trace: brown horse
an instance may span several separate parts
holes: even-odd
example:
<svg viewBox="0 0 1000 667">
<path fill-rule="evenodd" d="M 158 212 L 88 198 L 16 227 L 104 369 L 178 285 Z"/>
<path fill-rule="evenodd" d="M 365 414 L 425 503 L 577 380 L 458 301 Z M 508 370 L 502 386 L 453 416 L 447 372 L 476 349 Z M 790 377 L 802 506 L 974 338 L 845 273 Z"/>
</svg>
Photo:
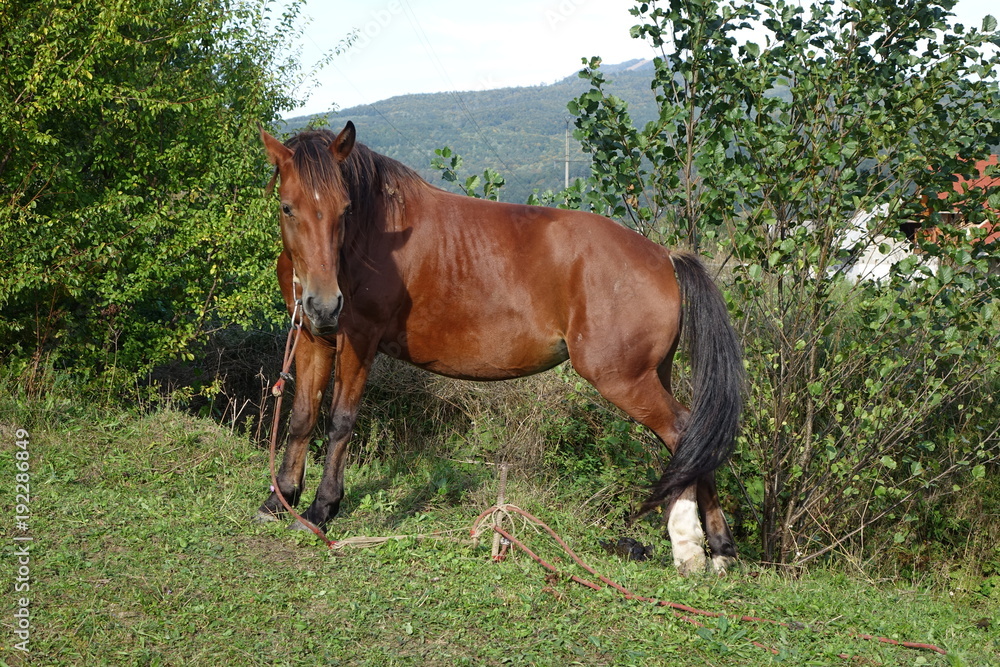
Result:
<svg viewBox="0 0 1000 667">
<path fill-rule="evenodd" d="M 308 130 L 283 144 L 261 129 L 261 137 L 279 183 L 283 250 L 276 269 L 288 309 L 299 294 L 306 322 L 295 355 L 297 379 L 287 450 L 276 480 L 284 496 L 295 504 L 301 495 L 309 436 L 332 371 L 334 378 L 327 458 L 321 481 L 304 518 L 321 527 L 337 514 L 344 493 L 343 476 L 348 446 L 371 365 L 378 351 L 441 375 L 472 380 L 501 380 L 541 372 L 569 359 L 576 371 L 610 401 L 653 431 L 672 452 L 671 461 L 639 513 L 665 503 L 675 562 L 682 572 L 705 568 L 705 536 L 716 570 L 723 571 L 737 553 L 718 500 L 714 473 L 731 452 L 740 413 L 743 370 L 740 347 L 719 290 L 696 257 L 670 252 L 620 224 L 591 213 L 477 200 L 436 189 L 410 169 L 355 142 L 356 130 L 350 121 L 340 133 Z M 673 397 L 670 384 L 672 361 L 680 339 L 682 320 L 691 346 L 694 395 L 690 412 Z M 262 520 L 275 520 L 284 510 L 273 492 L 257 513 Z"/>
</svg>

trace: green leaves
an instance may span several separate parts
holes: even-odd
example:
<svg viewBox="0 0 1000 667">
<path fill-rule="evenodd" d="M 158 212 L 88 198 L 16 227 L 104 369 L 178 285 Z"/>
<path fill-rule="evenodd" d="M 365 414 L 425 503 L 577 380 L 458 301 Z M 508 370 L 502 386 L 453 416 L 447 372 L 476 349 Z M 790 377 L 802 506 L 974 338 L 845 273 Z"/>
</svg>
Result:
<svg viewBox="0 0 1000 667">
<path fill-rule="evenodd" d="M 457 183 L 460 190 L 468 196 L 498 201 L 500 192 L 505 183 L 505 179 L 497 170 L 490 168 L 485 169 L 481 178 L 475 174 L 466 178 L 463 182 L 459 182 L 458 171 L 463 163 L 462 157 L 456 154 L 448 147 L 443 147 L 435 150 L 435 156 L 431 162 L 431 167 L 440 171 L 442 180 L 449 182 Z M 476 192 L 481 186 L 482 194 Z"/>
<path fill-rule="evenodd" d="M 52 3 L 27 2 L 0 10 L 5 68 L 0 74 L 0 178 L 0 341 L 11 359 L 46 359 L 96 378 L 105 373 L 125 385 L 158 364 L 195 357 L 208 332 L 237 321 L 262 326 L 274 308 L 272 268 L 278 248 L 272 211 L 259 195 L 266 179 L 255 130 L 257 122 L 269 124 L 295 103 L 287 92 L 299 81 L 295 65 L 282 59 L 286 37 L 269 31 L 270 2 L 261 0 L 241 4 L 134 0 L 109 6 L 63 0 Z M 281 17 L 282 29 L 293 18 Z"/>
</svg>

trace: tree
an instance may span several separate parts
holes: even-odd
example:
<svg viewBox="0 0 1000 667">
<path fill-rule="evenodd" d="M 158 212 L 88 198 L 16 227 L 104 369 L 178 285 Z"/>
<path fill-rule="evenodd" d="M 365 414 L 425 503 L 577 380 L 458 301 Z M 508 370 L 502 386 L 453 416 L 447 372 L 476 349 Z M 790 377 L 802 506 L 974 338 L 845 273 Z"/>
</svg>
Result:
<svg viewBox="0 0 1000 667">
<path fill-rule="evenodd" d="M 47 2 L 23 0 L 4 3 L 0 11 L 0 336 L 5 364 L 33 376 L 44 363 L 100 380 L 126 384 L 156 365 L 177 358 L 192 358 L 205 333 L 227 322 L 257 318 L 276 293 L 269 270 L 278 250 L 272 215 L 260 192 L 267 177 L 258 147 L 257 122 L 270 123 L 297 104 L 293 96 L 302 79 L 293 60 L 283 60 L 297 15 L 297 5 L 274 17 L 271 0 L 125 0 L 109 3 L 74 0 Z"/>
<path fill-rule="evenodd" d="M 734 463 L 759 511 L 759 527 L 765 561 L 799 564 L 833 549 L 861 548 L 866 527 L 879 520 L 900 522 L 892 540 L 902 543 L 915 539 L 914 506 L 929 494 L 981 475 L 1000 455 L 993 390 L 1000 378 L 997 278 L 988 271 L 990 249 L 973 232 L 948 225 L 943 212 L 956 210 L 964 221 L 996 220 L 1000 196 L 977 191 L 958 198 L 951 185 L 955 174 L 969 174 L 1000 140 L 1000 97 L 997 84 L 1000 40 L 995 19 L 986 16 L 980 29 L 966 29 L 950 20 L 954 1 L 827 0 L 805 8 L 779 0 L 640 2 L 632 12 L 642 20 L 632 32 L 660 49 L 653 86 L 660 108 L 659 117 L 638 130 L 631 122 L 626 104 L 607 94 L 599 60 L 591 60 L 582 74 L 592 89 L 571 103 L 579 138 L 594 158 L 593 186 L 584 203 L 619 216 L 651 238 L 712 253 L 726 271 L 731 306 L 744 335 L 751 385 L 740 448 Z M 885 257 L 892 269 L 883 281 L 849 281 L 848 270 L 863 252 L 898 243 L 911 249 L 904 259 Z"/>
</svg>

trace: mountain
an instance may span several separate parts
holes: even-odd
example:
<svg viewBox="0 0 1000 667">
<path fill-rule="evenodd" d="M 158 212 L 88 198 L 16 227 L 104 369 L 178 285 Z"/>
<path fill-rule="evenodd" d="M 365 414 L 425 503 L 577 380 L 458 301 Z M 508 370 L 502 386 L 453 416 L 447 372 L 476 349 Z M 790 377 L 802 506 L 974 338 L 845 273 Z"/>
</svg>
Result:
<svg viewBox="0 0 1000 667">
<path fill-rule="evenodd" d="M 350 119 L 357 126 L 359 141 L 410 166 L 436 186 L 449 187 L 429 165 L 436 149 L 447 146 L 464 158 L 460 178 L 482 173 L 485 168 L 495 168 L 507 181 L 500 194 L 503 201 L 524 202 L 534 190 L 560 190 L 564 184 L 567 120 L 570 132 L 570 179 L 589 175 L 589 161 L 572 136 L 572 118 L 566 109 L 567 102 L 588 90 L 588 83 L 575 74 L 550 85 L 489 90 L 406 95 L 318 116 L 304 116 L 288 119 L 284 130 L 293 132 L 324 116 L 331 128 L 337 129 Z M 634 122 L 641 125 L 656 116 L 656 103 L 650 87 L 654 64 L 648 60 L 634 60 L 615 65 L 603 65 L 602 70 L 609 81 L 608 92 L 628 101 Z"/>
</svg>

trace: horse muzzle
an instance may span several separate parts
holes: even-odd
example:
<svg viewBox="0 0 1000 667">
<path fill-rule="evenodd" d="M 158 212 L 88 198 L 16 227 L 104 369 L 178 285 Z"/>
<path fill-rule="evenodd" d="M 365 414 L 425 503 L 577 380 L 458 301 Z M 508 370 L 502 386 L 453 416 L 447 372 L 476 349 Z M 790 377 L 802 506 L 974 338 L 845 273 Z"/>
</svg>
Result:
<svg viewBox="0 0 1000 667">
<path fill-rule="evenodd" d="M 339 320 L 344 302 L 343 296 L 339 291 L 333 299 L 326 300 L 314 295 L 307 295 L 303 300 L 303 308 L 305 315 L 309 318 L 310 331 L 313 335 L 324 336 L 336 334 L 339 329 Z"/>
</svg>

